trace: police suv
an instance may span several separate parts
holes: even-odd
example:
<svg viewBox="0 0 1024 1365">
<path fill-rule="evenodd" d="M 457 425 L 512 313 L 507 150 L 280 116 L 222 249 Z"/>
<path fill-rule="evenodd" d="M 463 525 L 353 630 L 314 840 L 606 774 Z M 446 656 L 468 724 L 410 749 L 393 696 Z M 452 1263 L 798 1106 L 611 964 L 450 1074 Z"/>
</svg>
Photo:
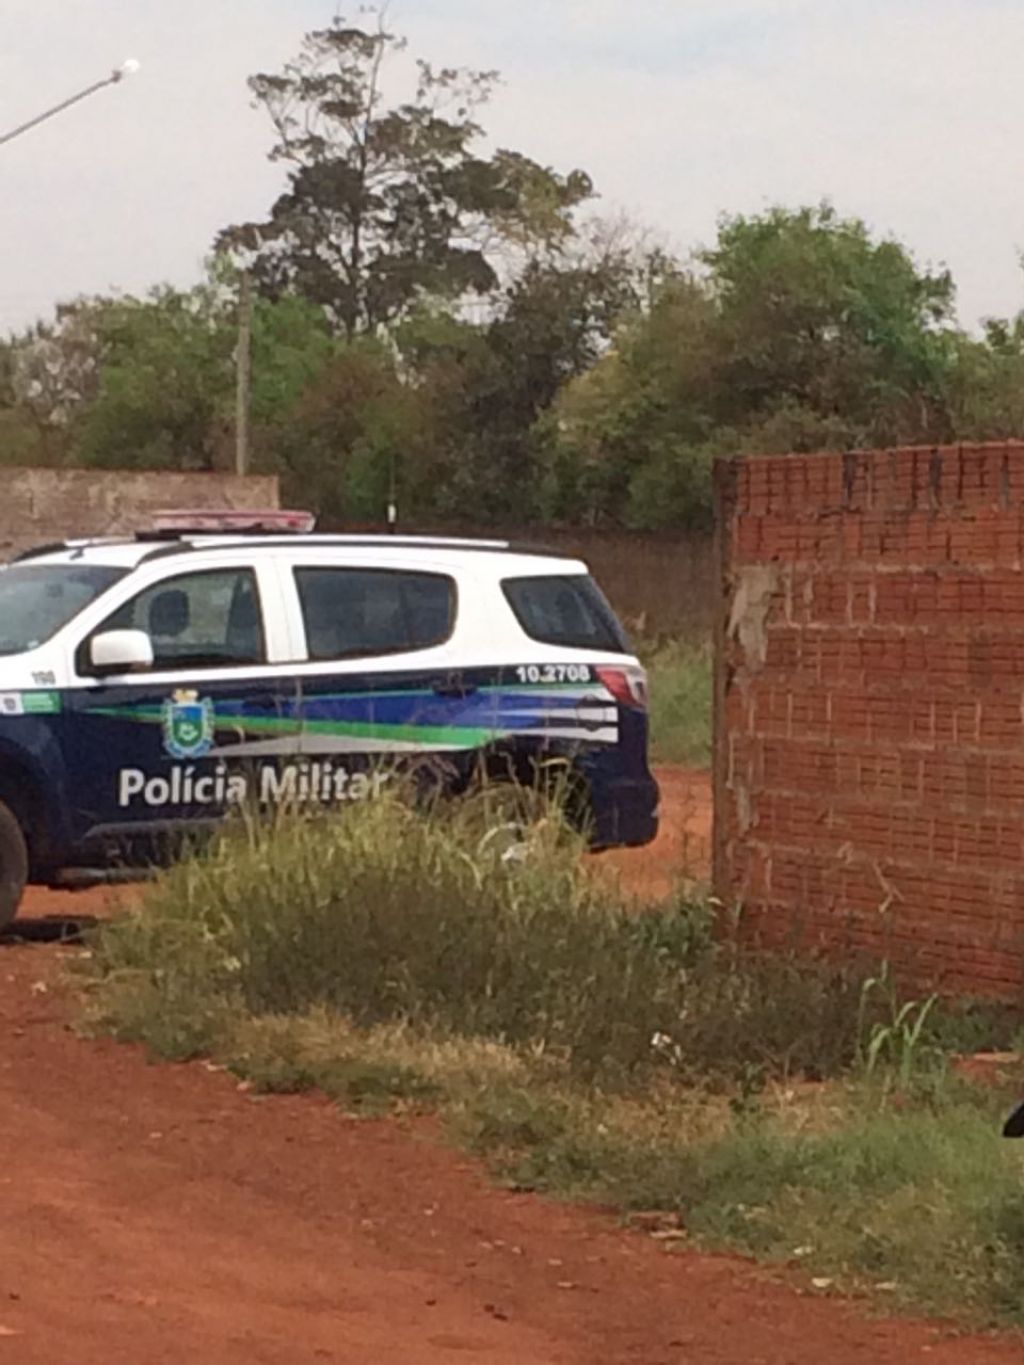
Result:
<svg viewBox="0 0 1024 1365">
<path fill-rule="evenodd" d="M 658 791 L 647 762 L 647 681 L 610 607 L 580 561 L 518 550 L 505 542 L 313 534 L 307 513 L 260 514 L 167 513 L 132 538 L 69 542 L 32 551 L 0 570 L 0 928 L 13 917 L 26 883 L 76 886 L 128 877 L 162 859 L 183 833 L 242 804 L 340 805 L 371 798 L 399 765 L 432 770 L 455 793 L 466 789 L 482 768 L 524 782 L 551 756 L 564 760 L 583 794 L 594 846 L 645 845 L 657 831 Z"/>
</svg>

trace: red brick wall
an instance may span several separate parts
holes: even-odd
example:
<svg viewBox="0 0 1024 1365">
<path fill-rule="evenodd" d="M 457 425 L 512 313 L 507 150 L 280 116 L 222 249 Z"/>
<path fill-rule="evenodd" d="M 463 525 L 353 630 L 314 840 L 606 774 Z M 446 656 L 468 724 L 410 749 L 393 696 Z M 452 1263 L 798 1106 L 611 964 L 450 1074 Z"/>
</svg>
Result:
<svg viewBox="0 0 1024 1365">
<path fill-rule="evenodd" d="M 718 624 L 715 875 L 718 897 L 744 909 L 741 922 L 764 940 L 794 939 L 888 959 L 914 981 L 961 993 L 1019 997 L 1024 983 L 1024 443 L 828 455 L 749 458 L 721 463 L 716 474 L 724 610 Z"/>
<path fill-rule="evenodd" d="M 257 509 L 278 506 L 278 480 L 271 476 L 240 477 L 221 473 L 199 473 L 63 470 L 0 467 L 0 562 L 35 544 L 70 538 L 123 534 L 148 527 L 153 511 L 174 508 L 212 508 Z"/>
</svg>

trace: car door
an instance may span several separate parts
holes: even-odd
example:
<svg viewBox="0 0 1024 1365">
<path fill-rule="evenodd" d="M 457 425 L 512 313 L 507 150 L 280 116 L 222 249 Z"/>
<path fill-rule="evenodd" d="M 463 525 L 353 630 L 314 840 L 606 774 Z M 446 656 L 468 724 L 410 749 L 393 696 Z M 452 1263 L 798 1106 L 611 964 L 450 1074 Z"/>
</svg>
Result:
<svg viewBox="0 0 1024 1365">
<path fill-rule="evenodd" d="M 222 816 L 227 808 L 257 795 L 260 763 L 297 752 L 299 734 L 289 671 L 284 661 L 290 646 L 282 620 L 275 564 L 207 556 L 209 561 L 165 571 L 133 592 L 125 589 L 124 600 L 82 638 L 73 663 L 78 682 L 69 695 L 70 722 L 64 728 L 74 827 L 86 844 L 102 840 L 138 853 L 138 837 L 174 831 Z M 153 645 L 154 665 L 143 673 L 97 677 L 89 663 L 91 638 L 110 630 L 142 630 Z"/>
<path fill-rule="evenodd" d="M 400 764 L 448 776 L 461 774 L 483 739 L 478 707 L 487 703 L 454 639 L 460 603 L 454 574 L 430 562 L 346 562 L 310 553 L 292 562 L 291 581 L 296 613 L 302 627 L 304 660 L 295 669 L 302 721 L 301 750 L 309 765 L 309 782 L 322 801 L 352 801 L 372 795 L 386 778 L 380 775 Z"/>
</svg>

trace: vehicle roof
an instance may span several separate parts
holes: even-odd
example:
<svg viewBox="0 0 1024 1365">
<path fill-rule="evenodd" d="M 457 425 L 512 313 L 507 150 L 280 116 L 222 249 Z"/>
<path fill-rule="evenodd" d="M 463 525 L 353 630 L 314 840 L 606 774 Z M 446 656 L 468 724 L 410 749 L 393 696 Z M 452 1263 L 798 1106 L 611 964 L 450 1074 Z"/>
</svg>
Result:
<svg viewBox="0 0 1024 1365">
<path fill-rule="evenodd" d="M 390 564 L 406 562 L 422 565 L 425 559 L 435 559 L 440 567 L 468 567 L 478 572 L 486 562 L 503 577 L 540 573 L 587 572 L 586 566 L 578 559 L 550 550 L 516 545 L 508 541 L 391 535 L 267 534 L 246 535 L 166 534 L 146 533 L 135 537 L 83 539 L 44 546 L 26 552 L 14 562 L 46 564 L 78 563 L 132 570 L 146 563 L 180 559 L 183 568 L 190 553 L 217 550 L 248 552 L 277 551 L 302 554 L 305 550 L 346 550 L 355 562 L 368 563 L 385 555 Z"/>
</svg>

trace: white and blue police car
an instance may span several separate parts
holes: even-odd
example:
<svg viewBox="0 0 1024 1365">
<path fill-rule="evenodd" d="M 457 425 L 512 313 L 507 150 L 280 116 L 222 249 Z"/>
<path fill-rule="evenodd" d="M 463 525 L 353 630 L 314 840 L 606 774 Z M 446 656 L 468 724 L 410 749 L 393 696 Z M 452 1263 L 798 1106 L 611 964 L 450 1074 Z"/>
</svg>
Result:
<svg viewBox="0 0 1024 1365">
<path fill-rule="evenodd" d="M 594 847 L 644 845 L 657 834 L 658 789 L 648 767 L 647 679 L 609 605 L 582 562 L 497 541 L 315 534 L 308 513 L 179 513 L 155 517 L 152 530 L 121 539 L 71 541 L 31 551 L 0 570 L 0 928 L 13 918 L 26 884 L 77 886 L 129 877 L 167 857 L 184 833 L 243 804 L 339 805 L 371 798 L 397 766 L 428 769 L 457 795 L 482 773 L 528 782 L 547 759 L 565 760 L 585 798 L 587 825 Z"/>
</svg>

